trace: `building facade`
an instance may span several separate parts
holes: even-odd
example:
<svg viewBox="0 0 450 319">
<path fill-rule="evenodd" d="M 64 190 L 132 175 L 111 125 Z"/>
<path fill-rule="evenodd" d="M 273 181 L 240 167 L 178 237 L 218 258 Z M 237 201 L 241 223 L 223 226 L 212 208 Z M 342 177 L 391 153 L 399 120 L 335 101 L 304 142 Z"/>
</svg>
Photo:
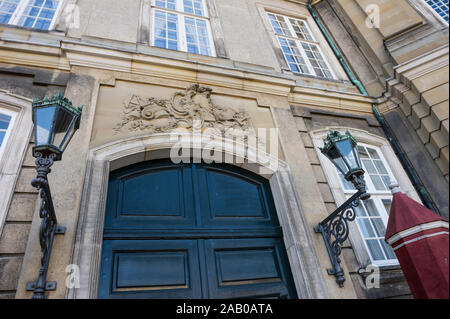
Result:
<svg viewBox="0 0 450 319">
<path fill-rule="evenodd" d="M 440 0 L 93 0 L 0 0 L 0 298 L 32 298 L 26 284 L 36 281 L 40 265 L 41 249 L 39 242 L 39 193 L 30 183 L 36 174 L 32 150 L 33 144 L 32 99 L 63 93 L 76 106 L 83 105 L 81 124 L 60 161 L 54 163 L 49 180 L 59 224 L 67 228 L 65 234 L 55 236 L 47 280 L 57 282 L 56 289 L 48 292 L 48 298 L 223 298 L 246 297 L 303 298 L 411 298 L 411 294 L 395 255 L 383 239 L 391 202 L 390 181 L 395 180 L 407 195 L 448 219 L 448 113 L 448 1 Z M 342 249 L 341 262 L 346 280 L 342 288 L 337 285 L 334 276 L 328 274 L 330 260 L 321 235 L 313 231 L 317 225 L 355 192 L 319 150 L 329 130 L 348 131 L 357 139 L 371 198 L 355 208 L 356 220 L 350 223 L 350 235 Z"/>
</svg>

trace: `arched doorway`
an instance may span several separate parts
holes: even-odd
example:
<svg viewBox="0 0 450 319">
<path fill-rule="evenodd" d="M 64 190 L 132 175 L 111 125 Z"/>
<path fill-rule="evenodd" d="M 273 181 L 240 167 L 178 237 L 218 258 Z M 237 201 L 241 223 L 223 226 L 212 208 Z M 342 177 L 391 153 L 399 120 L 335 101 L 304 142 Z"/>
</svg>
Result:
<svg viewBox="0 0 450 319">
<path fill-rule="evenodd" d="M 106 207 L 98 294 L 99 298 L 295 298 L 297 296 L 269 183 L 266 179 L 240 168 L 224 164 L 174 164 L 168 160 L 155 160 L 132 165 L 114 171 L 110 174 Z"/>
</svg>

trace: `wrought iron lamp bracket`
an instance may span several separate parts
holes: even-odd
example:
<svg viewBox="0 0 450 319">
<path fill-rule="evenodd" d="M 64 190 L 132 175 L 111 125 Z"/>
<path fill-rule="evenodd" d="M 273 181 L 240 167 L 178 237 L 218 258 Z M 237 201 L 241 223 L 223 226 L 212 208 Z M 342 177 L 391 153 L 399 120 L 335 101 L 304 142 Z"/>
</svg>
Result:
<svg viewBox="0 0 450 319">
<path fill-rule="evenodd" d="M 339 287 L 343 287 L 345 281 L 344 272 L 340 264 L 341 262 L 340 256 L 342 251 L 342 246 L 349 236 L 349 222 L 355 221 L 356 215 L 353 208 L 358 207 L 361 199 L 366 200 L 371 196 L 366 191 L 365 183 L 362 176 L 353 176 L 352 181 L 358 191 L 350 198 L 325 219 L 321 222 L 314 229 L 316 233 L 321 233 L 333 267 L 327 270 L 328 274 L 336 276 L 336 281 Z"/>
<path fill-rule="evenodd" d="M 57 234 L 64 234 L 66 229 L 62 226 L 58 225 L 54 208 L 47 176 L 51 171 L 51 166 L 53 165 L 56 155 L 52 154 L 45 158 L 43 154 L 36 152 L 36 162 L 37 177 L 32 180 L 31 184 L 40 191 L 41 203 L 39 213 L 42 220 L 39 233 L 39 237 L 41 249 L 41 265 L 36 282 L 31 282 L 27 284 L 27 291 L 34 291 L 33 299 L 45 299 L 45 292 L 47 291 L 56 290 L 56 282 L 47 282 L 46 280 L 51 253 L 54 237 Z"/>
</svg>

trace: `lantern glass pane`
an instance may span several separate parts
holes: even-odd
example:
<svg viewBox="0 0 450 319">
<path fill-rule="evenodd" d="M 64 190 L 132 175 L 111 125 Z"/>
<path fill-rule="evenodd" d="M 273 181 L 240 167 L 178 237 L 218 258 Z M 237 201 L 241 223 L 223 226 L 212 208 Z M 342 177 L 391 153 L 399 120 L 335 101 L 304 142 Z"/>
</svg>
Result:
<svg viewBox="0 0 450 319">
<path fill-rule="evenodd" d="M 348 168 L 351 169 L 358 169 L 359 167 L 358 159 L 356 156 L 356 152 L 354 152 L 354 146 L 351 140 L 350 139 L 347 139 L 336 142 L 336 148 L 338 148 L 342 156 L 346 161 L 350 167 Z"/>
<path fill-rule="evenodd" d="M 361 169 L 362 167 L 361 161 L 358 150 L 357 149 L 354 145 L 352 149 L 353 154 L 356 159 L 357 163 L 356 162 L 357 168 Z"/>
<path fill-rule="evenodd" d="M 73 122 L 74 114 L 61 107 L 59 107 L 56 123 L 54 129 L 54 136 L 53 143 L 51 143 L 62 151 L 63 142 L 65 138 L 66 134 L 70 129 L 72 122 Z"/>
<path fill-rule="evenodd" d="M 35 145 L 38 146 L 51 144 L 51 138 L 52 140 L 51 134 L 55 117 L 55 114 L 57 110 L 56 106 L 51 106 L 49 107 L 39 108 L 35 109 Z"/>
<path fill-rule="evenodd" d="M 76 126 L 75 124 L 78 118 L 75 116 L 74 118 L 73 116 L 72 122 L 70 125 L 69 129 L 66 134 L 64 139 L 61 144 L 60 147 L 61 150 L 64 151 L 74 134 L 76 130 Z"/>
<path fill-rule="evenodd" d="M 332 147 L 328 152 L 327 155 L 337 168 L 345 175 L 346 175 L 349 170 L 349 169 L 342 157 L 340 152 L 339 151 L 336 147 Z"/>
</svg>

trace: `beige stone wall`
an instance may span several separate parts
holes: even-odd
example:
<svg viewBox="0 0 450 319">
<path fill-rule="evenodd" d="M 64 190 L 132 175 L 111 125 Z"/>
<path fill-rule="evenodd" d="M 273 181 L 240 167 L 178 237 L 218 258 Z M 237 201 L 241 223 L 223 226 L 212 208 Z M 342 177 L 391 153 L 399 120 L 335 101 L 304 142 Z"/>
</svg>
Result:
<svg viewBox="0 0 450 319">
<path fill-rule="evenodd" d="M 226 58 L 232 61 L 235 66 L 241 64 L 248 68 L 258 69 L 272 73 L 285 73 L 288 68 L 282 56 L 279 46 L 265 12 L 270 11 L 306 19 L 338 79 L 345 81 L 349 80 L 308 11 L 305 5 L 289 1 L 273 0 L 207 0 L 210 16 L 213 38 L 222 40 L 216 42 L 218 53 L 223 51 Z M 80 12 L 80 27 L 69 29 L 67 35 L 73 38 L 81 39 L 93 43 L 98 43 L 119 49 L 150 52 L 156 55 L 172 56 L 181 59 L 194 59 L 210 63 L 211 59 L 174 51 L 161 50 L 157 48 L 140 47 L 140 43 L 148 44 L 149 40 L 147 36 L 149 31 L 151 15 L 144 13 L 146 4 L 133 0 L 99 0 L 94 2 L 80 0 L 76 3 Z M 296 77 L 301 81 L 301 77 Z"/>
<path fill-rule="evenodd" d="M 388 86 L 391 97 L 389 102 L 386 106 L 386 112 L 398 107 L 400 108 L 414 130 L 442 173 L 448 181 L 449 155 L 449 85 L 448 46 L 430 55 L 410 62 L 399 67 L 395 71 L 395 77 L 390 81 Z"/>
<path fill-rule="evenodd" d="M 222 68 L 210 68 L 206 70 L 188 71 L 195 66 L 184 64 L 177 68 L 160 66 L 165 63 L 163 59 L 159 59 L 157 64 L 150 60 L 139 62 L 140 69 L 130 69 L 130 73 L 113 70 L 119 66 L 113 51 L 105 55 L 104 51 L 89 52 L 88 47 L 68 47 L 65 55 L 68 59 L 63 64 L 72 65 L 71 79 L 68 83 L 65 94 L 77 105 L 84 104 L 82 124 L 80 129 L 64 154 L 64 160 L 55 164 L 50 179 L 57 212 L 61 224 L 67 227 L 66 235 L 56 237 L 50 267 L 49 280 L 58 282 L 57 290 L 49 294 L 49 298 L 65 298 L 67 291 L 64 284 L 66 277 L 65 267 L 72 262 L 72 252 L 76 237 L 76 230 L 82 197 L 87 152 L 90 148 L 126 137 L 136 136 L 143 132 L 124 133 L 120 136 L 114 136 L 111 129 L 121 118 L 121 112 L 124 100 L 134 93 L 149 97 L 169 98 L 174 91 L 181 91 L 190 83 L 199 83 L 213 88 L 212 98 L 214 103 L 238 109 L 242 107 L 250 113 L 256 127 L 278 127 L 284 136 L 280 141 L 280 156 L 286 159 L 292 169 L 296 183 L 300 187 L 298 195 L 302 200 L 301 207 L 308 221 L 309 236 L 314 237 L 314 249 L 318 254 L 322 272 L 331 298 L 355 298 L 354 289 L 349 280 L 344 290 L 336 286 L 334 277 L 326 274 L 329 261 L 321 236 L 312 233 L 313 226 L 328 215 L 328 211 L 322 201 L 319 186 L 312 187 L 317 182 L 311 173 L 310 164 L 296 131 L 296 124 L 292 117 L 289 104 L 292 102 L 323 109 L 354 112 L 358 114 L 370 114 L 371 99 L 355 95 L 348 95 L 344 93 L 329 92 L 319 89 L 297 87 L 295 82 L 251 73 L 232 72 Z M 26 245 L 21 241 L 26 248 L 16 298 L 31 298 L 31 293 L 24 290 L 25 284 L 36 279 L 40 256 L 40 249 L 37 240 L 40 221 L 35 210 L 30 233 Z M 34 51 L 28 59 L 39 57 L 38 53 Z M 304 163 L 299 166 L 298 157 L 301 153 Z M 97 61 L 97 68 L 92 68 L 93 61 Z M 25 54 L 23 63 L 27 64 L 28 58 Z M 121 56 L 119 61 L 126 61 L 126 56 Z M 98 54 L 104 54 L 103 59 L 98 59 Z M 145 69 L 151 74 L 143 75 Z M 275 122 L 273 115 L 278 114 Z M 291 130 L 292 122 L 295 128 Z M 306 183 L 305 176 L 309 176 Z"/>
<path fill-rule="evenodd" d="M 448 44 L 448 28 L 434 16 L 430 8 L 419 0 L 398 0 L 394 1 L 386 0 L 331 0 L 327 2 L 334 13 L 341 21 L 342 25 L 334 25 L 330 15 L 322 12 L 325 24 L 336 39 L 345 38 L 342 32 L 347 32 L 356 44 L 355 50 L 360 51 L 366 62 L 379 77 L 381 85 L 385 85 L 384 81 L 394 74 L 394 67 L 418 57 Z M 349 64 L 361 74 L 358 74 L 369 93 L 375 96 L 381 95 L 378 86 L 373 84 L 374 74 L 367 77 L 364 70 L 357 70 L 362 67 L 352 64 L 356 61 L 353 56 L 360 59 L 358 55 L 349 52 L 346 57 Z M 370 14 L 376 13 L 369 7 L 375 5 L 379 11 L 379 28 L 373 27 L 368 27 L 367 22 Z M 320 8 L 326 7 L 324 0 L 315 7 Z M 335 28 L 341 28 L 341 34 L 334 35 Z M 346 47 L 342 47 L 342 51 L 346 51 Z M 340 45 L 342 41 L 336 43 Z"/>
<path fill-rule="evenodd" d="M 420 0 L 377 1 L 353 0 L 329 0 L 320 2 L 315 6 L 326 27 L 343 53 L 350 67 L 370 95 L 380 97 L 378 107 L 413 171 L 416 187 L 426 189 L 436 211 L 443 216 L 448 216 L 448 107 L 448 24 L 442 21 L 425 2 Z M 379 27 L 367 27 L 367 19 L 375 14 L 379 10 Z M 373 4 L 376 10 L 370 9 Z"/>
<path fill-rule="evenodd" d="M 38 193 L 36 189 L 31 186 L 30 182 L 35 176 L 34 162 L 31 153 L 32 144 L 30 142 L 26 156 L 21 167 L 21 171 L 12 196 L 9 210 L 3 228 L 0 239 L 0 299 L 5 298 L 14 298 L 17 288 L 21 268 L 32 220 L 35 210 L 35 204 L 38 198 Z"/>
<path fill-rule="evenodd" d="M 359 291 L 360 284 L 351 253 L 351 246 L 346 244 L 345 253 L 351 255 L 343 260 L 347 281 L 344 290 L 337 287 L 334 277 L 327 274 L 329 258 L 321 236 L 312 229 L 336 207 L 308 134 L 309 130 L 299 114 L 292 115 L 291 105 L 337 114 L 351 114 L 348 126 L 359 126 L 354 122 L 373 120 L 371 106 L 375 99 L 361 96 L 355 87 L 349 84 L 346 76 L 308 12 L 302 1 L 251 0 L 245 1 L 217 0 L 208 3 L 215 8 L 220 25 L 227 59 L 199 56 L 151 48 L 139 42 L 141 29 L 139 22 L 141 11 L 138 1 L 96 1 L 80 0 L 81 27 L 69 30 L 67 34 L 72 39 L 66 39 L 60 34 L 41 34 L 24 30 L 0 27 L 0 62 L 9 65 L 71 72 L 65 95 L 77 105 L 84 104 L 82 124 L 64 155 L 64 160 L 55 164 L 50 179 L 59 222 L 67 228 L 66 234 L 55 239 L 48 280 L 58 282 L 57 290 L 49 294 L 49 298 L 65 298 L 68 292 L 65 286 L 66 266 L 72 263 L 74 247 L 83 239 L 78 228 L 84 204 L 83 199 L 90 185 L 84 185 L 90 151 L 95 147 L 145 134 L 145 131 L 122 131 L 115 135 L 113 128 L 121 121 L 124 103 L 134 94 L 149 98 L 170 98 L 174 92 L 181 91 L 193 83 L 211 87 L 213 103 L 237 110 L 242 108 L 249 113 L 255 128 L 279 128 L 280 158 L 287 162 L 297 195 L 291 202 L 298 204 L 307 224 L 307 235 L 311 238 L 320 268 L 313 270 L 321 273 L 329 298 L 350 298 L 365 297 Z M 32 293 L 25 291 L 25 285 L 36 279 L 40 261 L 40 248 L 37 240 L 40 222 L 37 212 L 36 191 L 28 184 L 34 173 L 29 154 L 24 163 L 5 229 L 0 240 L 0 253 L 13 254 L 15 258 L 5 268 L 8 272 L 23 260 L 22 272 L 4 285 L 13 295 L 17 283 L 16 298 L 30 298 Z M 340 81 L 328 81 L 307 77 L 293 76 L 284 70 L 264 15 L 264 9 L 306 18 Z M 381 35 L 374 29 L 364 35 L 368 43 L 373 43 L 376 57 L 385 68 L 387 75 L 391 70 L 390 59 L 382 47 L 383 37 L 393 35 L 394 31 L 386 27 Z M 340 1 L 343 8 L 362 24 L 360 3 L 355 1 Z M 413 17 L 412 26 L 419 19 L 409 9 L 394 18 L 408 19 Z M 30 229 L 29 237 L 17 239 L 18 227 Z M 427 101 L 437 117 L 441 101 Z M 26 215 L 19 216 L 22 205 L 27 205 Z M 389 13 L 394 9 L 385 2 L 381 2 Z"/>
<path fill-rule="evenodd" d="M 169 99 L 177 92 L 183 93 L 191 83 L 187 82 L 183 83 L 178 83 L 181 87 L 177 88 L 167 86 L 164 82 L 157 84 L 158 81 L 151 81 L 154 83 L 136 83 L 116 80 L 115 86 L 101 86 L 99 93 L 98 102 L 90 146 L 95 147 L 117 140 L 140 134 L 145 134 L 147 130 L 130 130 L 127 126 L 116 132 L 114 129 L 122 121 L 125 109 L 123 105 L 127 104 L 133 95 L 145 98 Z M 265 107 L 259 107 L 256 94 L 244 94 L 237 92 L 230 92 L 216 87 L 210 86 L 213 91 L 211 98 L 213 105 L 229 108 L 235 111 L 244 111 L 248 113 L 251 119 L 252 125 L 255 130 L 259 128 L 274 128 L 274 126 L 269 108 Z"/>
</svg>

